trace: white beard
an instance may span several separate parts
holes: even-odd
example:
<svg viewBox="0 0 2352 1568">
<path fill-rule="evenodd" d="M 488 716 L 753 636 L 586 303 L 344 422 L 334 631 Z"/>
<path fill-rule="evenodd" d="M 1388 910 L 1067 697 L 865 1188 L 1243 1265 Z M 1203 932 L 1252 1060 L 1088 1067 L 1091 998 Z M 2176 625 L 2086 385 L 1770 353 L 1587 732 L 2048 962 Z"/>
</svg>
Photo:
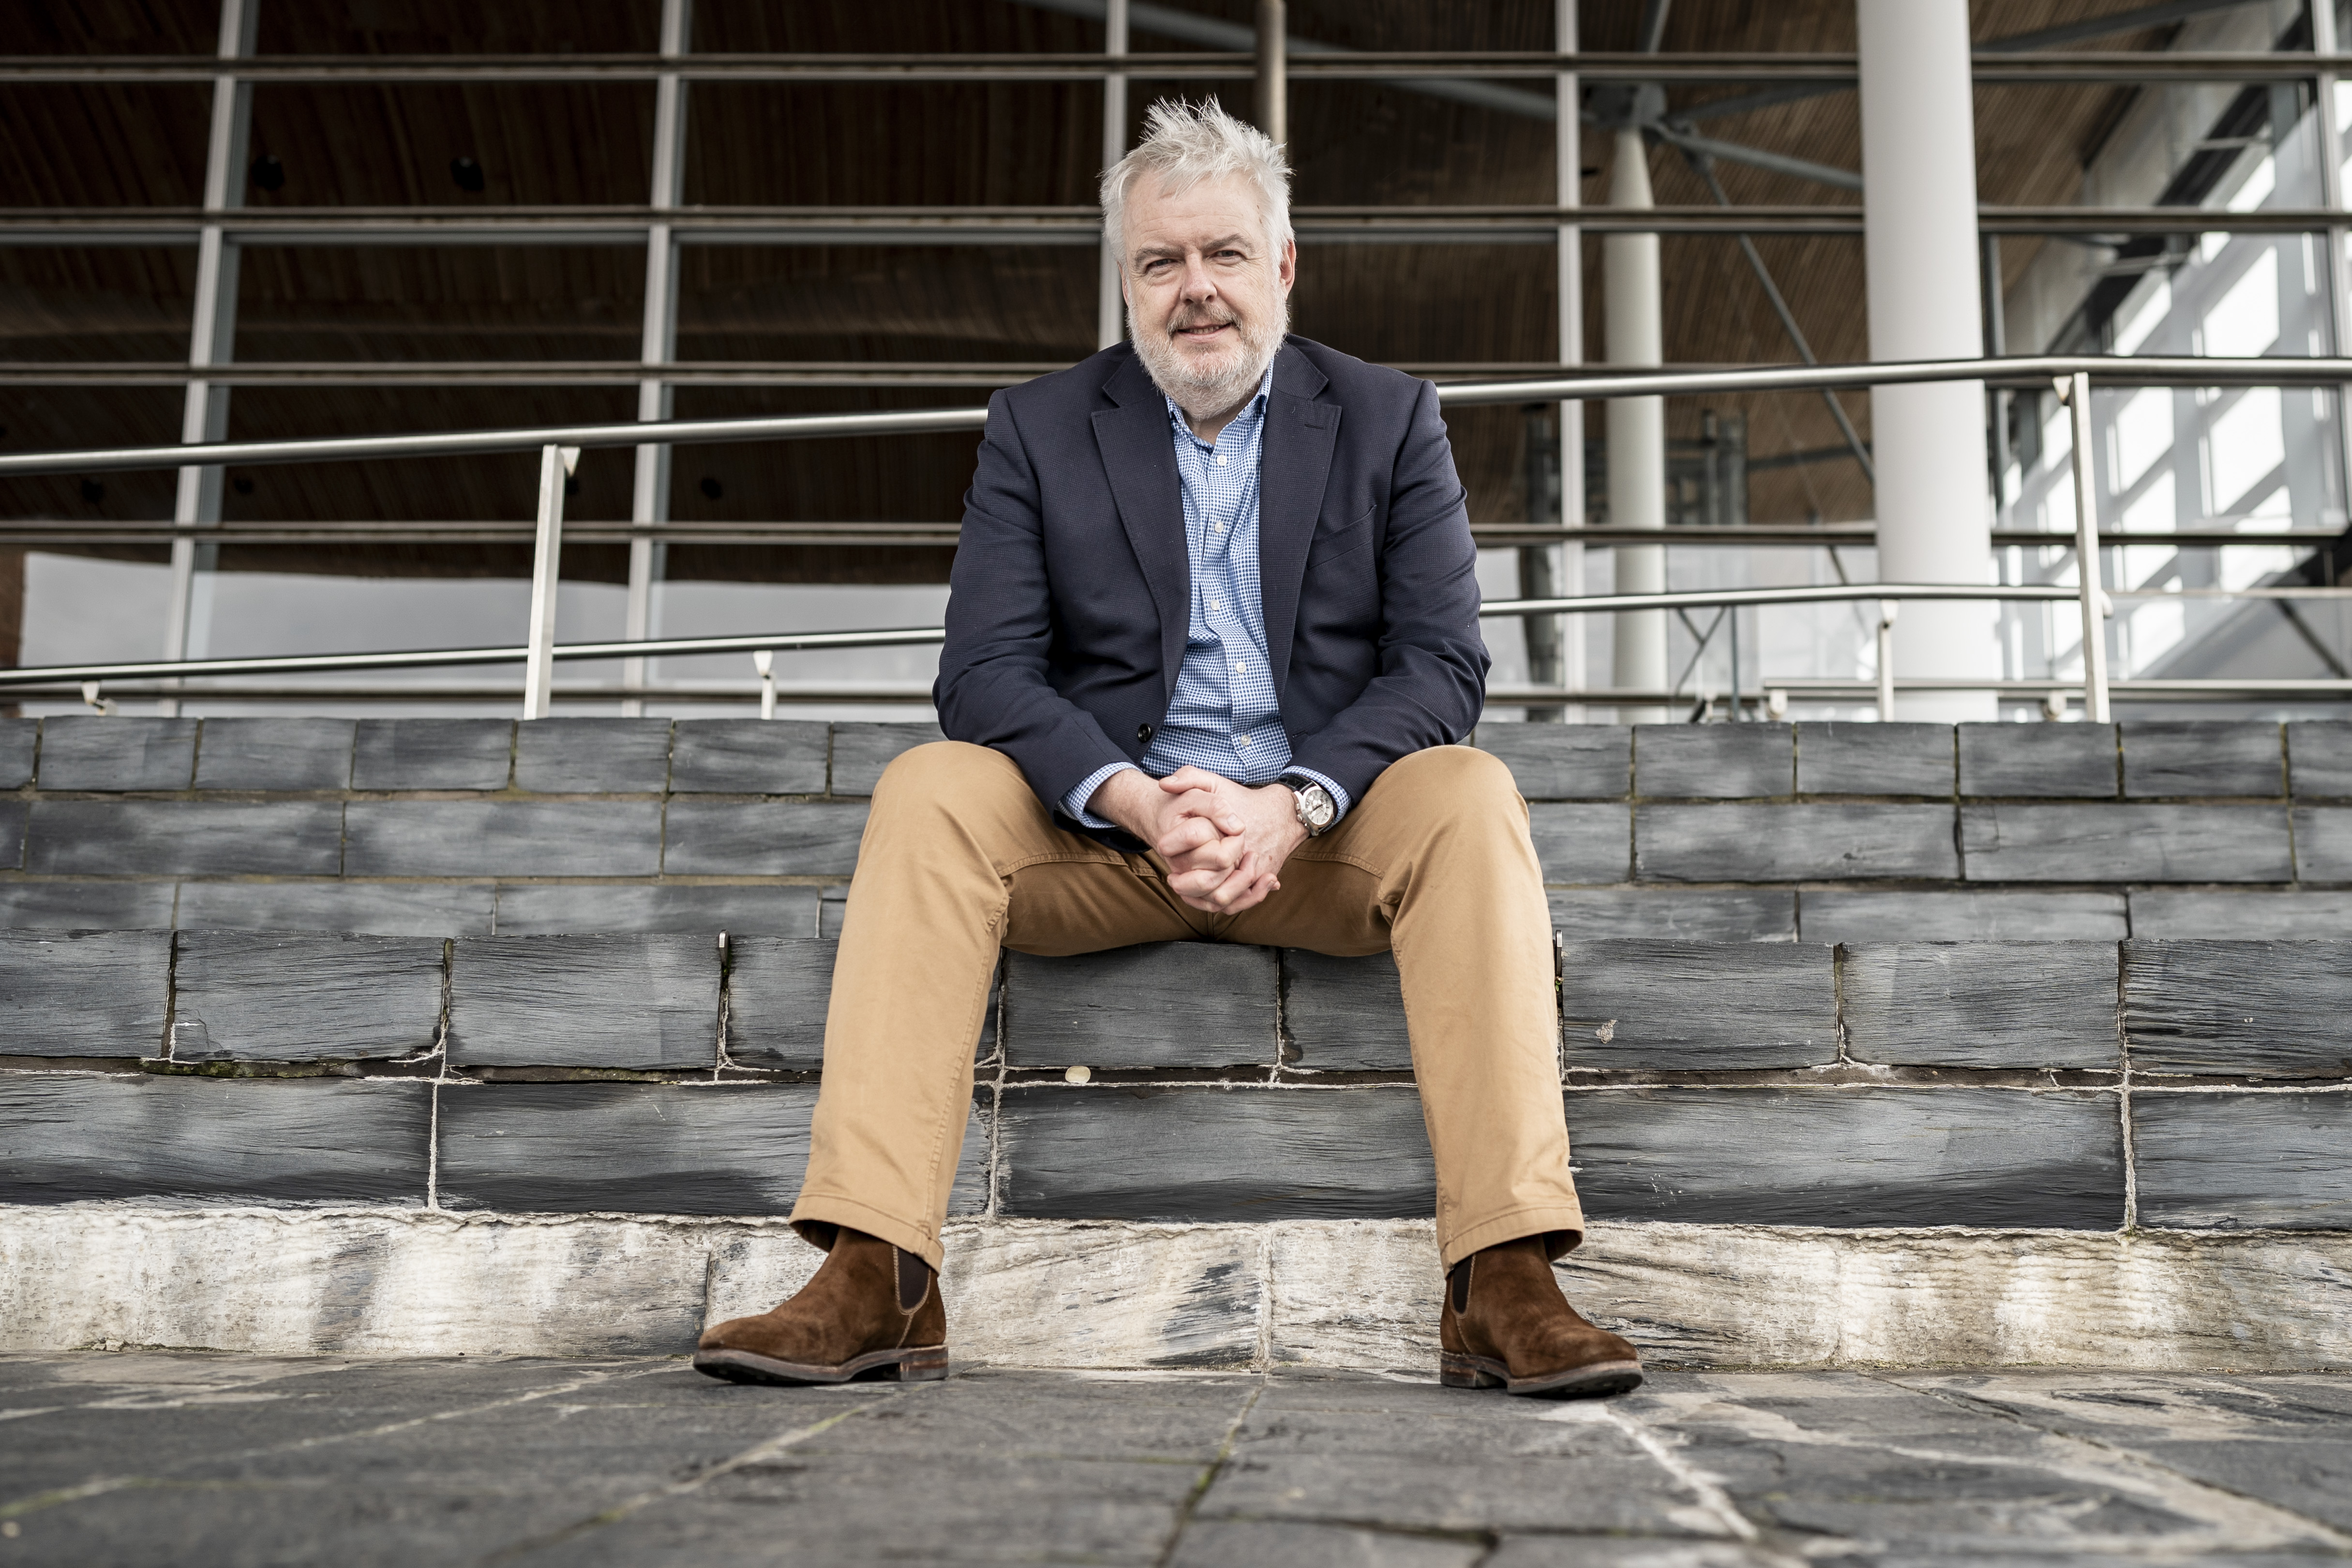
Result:
<svg viewBox="0 0 2352 1568">
<path fill-rule="evenodd" d="M 1211 361 L 1198 361 L 1177 347 L 1165 328 L 1146 325 L 1130 315 L 1130 336 L 1153 383 L 1191 418 L 1203 419 L 1234 407 L 1255 392 L 1280 349 L 1288 328 L 1287 299 L 1277 298 L 1269 331 L 1244 319 L 1237 320 L 1239 342 L 1234 350 Z"/>
</svg>

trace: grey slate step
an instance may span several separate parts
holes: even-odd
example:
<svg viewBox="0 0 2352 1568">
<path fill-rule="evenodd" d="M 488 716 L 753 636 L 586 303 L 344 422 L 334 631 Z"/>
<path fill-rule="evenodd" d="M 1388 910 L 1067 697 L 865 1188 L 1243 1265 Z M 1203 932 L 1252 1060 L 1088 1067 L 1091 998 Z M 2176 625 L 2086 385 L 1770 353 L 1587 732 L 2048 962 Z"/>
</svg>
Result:
<svg viewBox="0 0 2352 1568">
<path fill-rule="evenodd" d="M 190 882 L 179 884 L 177 925 L 184 930 L 226 928 L 437 937 L 490 934 L 495 890 L 488 883 L 431 883 L 384 882 Z"/>
<path fill-rule="evenodd" d="M 548 718 L 519 724 L 516 736 L 515 788 L 545 793 L 661 793 L 667 788 L 671 721 L 659 718 Z"/>
<path fill-rule="evenodd" d="M 438 1185 L 445 1207 L 520 1212 L 611 1212 L 749 1216 L 786 1214 L 799 1190 L 808 1155 L 808 1125 L 817 1090 L 803 1084 L 513 1083 L 447 1088 L 439 1108 Z M 950 1207 L 952 1214 L 980 1213 L 986 1207 L 989 1136 L 984 1118 L 975 1110 L 968 1122 Z"/>
<path fill-rule="evenodd" d="M 355 724 L 353 720 L 310 717 L 226 717 L 203 720 L 194 785 L 194 789 L 278 791 L 344 789 L 351 786 Z"/>
<path fill-rule="evenodd" d="M 2286 793 L 2285 737 L 2277 723 L 2197 721 L 2133 720 L 2121 725 L 2124 794 L 2127 797 L 2279 797 Z"/>
<path fill-rule="evenodd" d="M 1636 877 L 1642 880 L 1703 882 L 1775 882 L 1817 880 L 1948 879 L 1958 876 L 1949 806 L 1827 802 L 1797 804 L 1643 805 L 1636 808 L 1634 821 Z"/>
<path fill-rule="evenodd" d="M 429 1052 L 439 1036 L 443 998 L 444 943 L 440 938 L 224 931 L 183 931 L 177 937 L 171 1043 L 174 1061 L 324 1061 L 392 1058 Z"/>
<path fill-rule="evenodd" d="M 1621 883 L 1629 878 L 1632 860 L 1631 808 L 1622 803 L 1565 803 L 1536 802 L 1528 806 L 1531 837 L 1546 883 Z"/>
<path fill-rule="evenodd" d="M 1920 796 L 1949 800 L 1956 790 L 1956 749 L 1953 726 L 1916 723 L 1806 723 L 1796 726 L 1796 789 L 1802 795 Z"/>
<path fill-rule="evenodd" d="M 2345 1230 L 2352 1224 L 2352 1096 L 2342 1092 L 2164 1092 L 2151 1089 L 2134 1095 L 2134 1144 L 2139 1221 L 2159 1228 Z"/>
<path fill-rule="evenodd" d="M 1911 890 L 1806 889 L 1799 896 L 1799 919 L 1803 940 L 1837 943 L 1881 941 L 1935 942 L 2118 942 L 2130 933 L 2126 895 L 2120 892 L 2073 892 L 1959 888 Z"/>
<path fill-rule="evenodd" d="M 2286 726 L 2292 792 L 2299 799 L 2352 799 L 2352 720 L 2293 722 Z"/>
<path fill-rule="evenodd" d="M 2118 795 L 2118 733 L 2115 725 L 2084 723 L 2053 724 L 1966 723 L 1957 727 L 1958 756 L 1958 793 L 1964 797 L 2079 798 L 2114 800 Z"/>
<path fill-rule="evenodd" d="M 18 789 L 33 781 L 39 730 L 39 720 L 18 718 L 0 718 L 0 789 Z"/>
<path fill-rule="evenodd" d="M 1595 1218 L 1835 1227 L 1965 1226 L 2110 1229 L 2122 1222 L 2124 1185 L 2120 1121 L 2114 1094 L 1987 1089 L 1580 1089 L 1568 1094 L 1567 1113 L 1580 1189 L 1588 1214 Z"/>
<path fill-rule="evenodd" d="M 2296 874 L 2305 881 L 2338 883 L 2352 883 L 2352 807 L 2298 808 L 2294 813 Z"/>
<path fill-rule="evenodd" d="M 748 719 L 681 719 L 677 723 L 671 744 L 670 789 L 680 793 L 823 795 L 826 790 L 829 727 L 821 722 Z"/>
<path fill-rule="evenodd" d="M 361 790 L 497 790 L 506 788 L 510 779 L 516 725 L 511 719 L 440 718 L 362 719 L 357 725 L 352 788 Z"/>
<path fill-rule="evenodd" d="M 663 806 L 660 801 L 503 801 L 353 800 L 347 807 L 345 873 L 357 876 L 651 876 L 661 870 Z"/>
<path fill-rule="evenodd" d="M 2115 1070 L 2121 1066 L 2116 949 L 2113 943 L 1936 943 L 1854 944 L 1845 949 L 1841 987 L 1849 1054 L 1856 1061 L 1886 1064 Z"/>
<path fill-rule="evenodd" d="M 1794 791 L 1794 726 L 1774 724 L 1717 726 L 1650 725 L 1634 727 L 1634 794 L 1646 799 L 1737 799 L 1788 796 Z"/>
<path fill-rule="evenodd" d="M 2202 888 L 2145 888 L 2134 890 L 2129 896 L 2132 936 L 2154 939 L 2307 939 L 2352 931 L 2352 890 L 2231 890 Z"/>
<path fill-rule="evenodd" d="M 1287 1059 L 1294 1067 L 1322 1071 L 1411 1070 L 1412 1062 L 1399 974 L 1392 954 L 1357 957 L 1326 956 L 1300 949 L 1283 949 L 1281 956 L 1283 994 L 1282 1019 L 1288 1043 Z"/>
<path fill-rule="evenodd" d="M 1968 804 L 1961 807 L 1961 839 L 1969 881 L 2109 883 L 2176 882 L 2232 883 L 2293 881 L 2286 809 L 2262 805 L 2084 804 Z"/>
<path fill-rule="evenodd" d="M 1550 889 L 1548 895 L 1553 928 L 1564 940 L 1646 937 L 1719 942 L 1791 942 L 1798 938 L 1798 894 L 1787 888 L 1691 888 L 1667 887 Z"/>
<path fill-rule="evenodd" d="M 2133 1061 L 2142 1071 L 2301 1078 L 2352 1076 L 2352 940 L 2261 941 L 2200 940 L 2174 941 L 2135 940 L 2124 946 L 2124 1020 Z"/>
<path fill-rule="evenodd" d="M 1193 1220 L 1424 1217 L 1434 1208 L 1434 1182 L 1418 1096 L 1404 1089 L 1316 1090 L 1066 1088 L 1046 1085 L 1004 1090 L 998 1124 L 998 1212 L 1007 1217 Z"/>
<path fill-rule="evenodd" d="M 498 936 L 460 938 L 452 950 L 449 996 L 448 1059 L 457 1066 L 541 1066 L 651 1070 L 709 1068 L 716 1065 L 721 962 L 715 936 L 630 934 L 551 937 Z"/>
<path fill-rule="evenodd" d="M 677 799 L 668 807 L 662 870 L 678 875 L 847 875 L 854 871 L 868 808 L 862 802 L 735 802 Z"/>
<path fill-rule="evenodd" d="M 1567 941 L 1560 952 L 1562 1061 L 1570 1068 L 1750 1070 L 1824 1065 L 1837 1057 L 1837 995 L 1833 948 L 1816 945 L 1645 941 Z"/>
<path fill-rule="evenodd" d="M 834 726 L 832 739 L 829 793 L 838 797 L 869 797 L 887 764 L 905 750 L 946 738 L 939 726 L 933 723 L 879 723 Z"/>
<path fill-rule="evenodd" d="M 0 928 L 30 928 L 123 931 L 168 928 L 173 925 L 176 883 L 172 882 L 100 881 L 96 882 L 39 882 L 0 884 Z"/>
<path fill-rule="evenodd" d="M 41 800 L 33 803 L 26 842 L 25 870 L 37 873 L 64 875 L 257 874 L 332 876 L 341 869 L 343 804 L 333 800 L 263 802 Z"/>
<path fill-rule="evenodd" d="M 28 1072 L 0 1075 L 0 1202 L 35 1205 L 131 1198 L 144 1206 L 421 1206 L 426 1198 L 433 1084 L 407 1079 L 221 1081 L 194 1077 L 114 1076 Z"/>
<path fill-rule="evenodd" d="M 816 934 L 820 889 L 803 885 L 706 884 L 522 883 L 497 888 L 497 929 L 499 935 L 535 936 L 609 932 L 812 936 Z"/>
<path fill-rule="evenodd" d="M 80 932 L 0 930 L 0 1055 L 49 1057 L 152 1057 L 163 1055 L 171 976 L 171 936 L 163 930 Z"/>
<path fill-rule="evenodd" d="M 45 790 L 100 791 L 184 790 L 192 787 L 198 723 L 195 719 L 64 716 L 44 719 L 37 784 Z"/>
<path fill-rule="evenodd" d="M 1007 956 L 1004 1011 L 1008 1061 L 1017 1066 L 1162 1067 L 1273 1066 L 1278 1056 L 1276 950 L 1223 943 L 1176 942 L 1139 946 L 1075 957 L 1044 957 L 1015 952 Z"/>
</svg>

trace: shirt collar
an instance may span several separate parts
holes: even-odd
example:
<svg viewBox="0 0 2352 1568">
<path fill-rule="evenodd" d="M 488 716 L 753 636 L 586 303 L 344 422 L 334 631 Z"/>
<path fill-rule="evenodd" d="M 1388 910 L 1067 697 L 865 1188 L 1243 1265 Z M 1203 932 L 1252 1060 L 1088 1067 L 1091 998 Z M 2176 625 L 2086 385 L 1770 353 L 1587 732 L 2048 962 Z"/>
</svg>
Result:
<svg viewBox="0 0 2352 1568">
<path fill-rule="evenodd" d="M 1269 399 L 1274 369 L 1270 363 L 1254 397 L 1225 428 L 1230 431 L 1235 426 L 1262 417 Z M 1192 434 L 1183 410 L 1163 392 L 1163 397 L 1171 422 L 1177 433 L 1196 442 L 1200 439 Z"/>
</svg>

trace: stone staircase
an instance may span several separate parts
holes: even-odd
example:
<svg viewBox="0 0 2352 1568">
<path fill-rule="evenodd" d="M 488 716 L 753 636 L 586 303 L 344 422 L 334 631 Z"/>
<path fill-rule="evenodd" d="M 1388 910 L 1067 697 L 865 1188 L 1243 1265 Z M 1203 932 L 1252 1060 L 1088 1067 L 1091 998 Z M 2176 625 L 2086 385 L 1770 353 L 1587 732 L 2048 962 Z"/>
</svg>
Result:
<svg viewBox="0 0 2352 1568">
<path fill-rule="evenodd" d="M 0 1349 L 118 1343 L 357 1353 L 667 1351 L 795 1287 L 816 1260 L 782 1225 L 805 1154 L 837 917 L 874 780 L 931 727 L 722 720 L 68 719 L 0 722 Z M 1529 800 L 1561 945 L 1562 1087 L 1593 1234 L 1566 1268 L 1578 1300 L 1667 1359 L 1703 1364 L 2045 1363 L 2162 1367 L 2343 1365 L 2352 1345 L 2352 723 L 1486 727 Z M 960 1354 L 1045 1364 L 1424 1364 L 1434 1354 L 1433 1179 L 1391 962 L 1181 943 L 1063 960 L 1009 954 L 987 1029 L 954 1200 L 948 1288 Z"/>
</svg>

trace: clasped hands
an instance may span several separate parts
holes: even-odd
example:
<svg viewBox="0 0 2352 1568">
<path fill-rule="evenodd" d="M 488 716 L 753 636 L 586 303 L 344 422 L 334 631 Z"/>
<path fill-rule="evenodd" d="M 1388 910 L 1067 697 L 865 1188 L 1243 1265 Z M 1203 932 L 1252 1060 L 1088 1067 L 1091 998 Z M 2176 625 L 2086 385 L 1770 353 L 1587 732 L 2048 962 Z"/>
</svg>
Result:
<svg viewBox="0 0 2352 1568">
<path fill-rule="evenodd" d="M 1198 767 L 1187 766 L 1160 780 L 1136 769 L 1123 770 L 1104 782 L 1088 803 L 1091 811 L 1118 824 L 1166 859 L 1169 886 L 1189 905 L 1211 914 L 1232 915 L 1254 906 L 1280 887 L 1278 870 L 1307 835 L 1297 819 L 1293 792 L 1282 783 L 1249 788 Z"/>
</svg>

